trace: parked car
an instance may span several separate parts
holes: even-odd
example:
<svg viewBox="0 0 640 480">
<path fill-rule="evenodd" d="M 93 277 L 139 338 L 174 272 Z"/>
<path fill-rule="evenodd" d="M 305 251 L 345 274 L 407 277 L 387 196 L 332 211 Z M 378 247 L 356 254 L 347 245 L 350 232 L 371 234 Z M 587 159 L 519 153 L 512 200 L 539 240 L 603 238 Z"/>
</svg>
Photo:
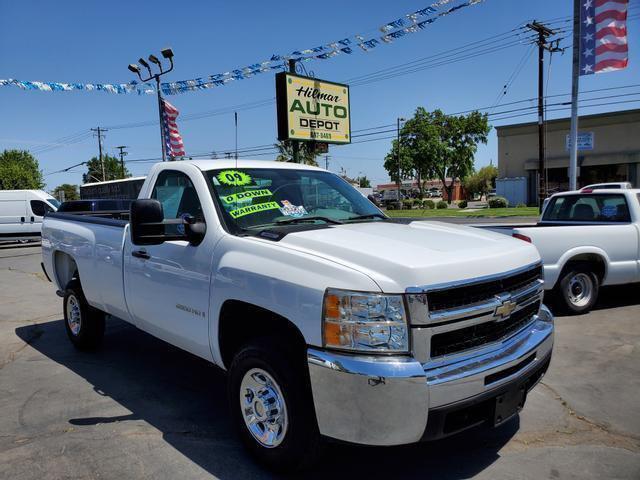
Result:
<svg viewBox="0 0 640 480">
<path fill-rule="evenodd" d="M 539 249 L 544 265 L 545 289 L 549 290 L 568 313 L 586 313 L 596 304 L 600 286 L 640 282 L 640 189 L 583 189 L 579 191 L 561 193 L 551 196 L 545 207 L 540 221 L 536 226 L 515 228 L 512 235 L 533 244 Z"/>
<path fill-rule="evenodd" d="M 381 211 L 337 175 L 315 167 L 289 163 L 240 160 L 203 160 L 159 163 L 154 165 L 130 211 L 130 221 L 69 213 L 49 214 L 44 221 L 42 248 L 43 264 L 63 300 L 66 334 L 78 349 L 92 349 L 102 341 L 106 315 L 120 318 L 157 337 L 205 359 L 227 371 L 231 420 L 251 454 L 269 466 L 283 471 L 307 466 L 317 457 L 323 437 L 367 445 L 390 446 L 440 438 L 480 424 L 503 425 L 523 407 L 527 394 L 547 371 L 553 346 L 553 316 L 542 304 L 541 257 L 533 246 L 503 235 L 456 225 L 415 222 L 407 225 L 391 222 Z M 98 358 L 91 368 L 101 368 Z"/>
<path fill-rule="evenodd" d="M 612 183 L 604 183 L 594 184 L 588 185 L 582 188 L 581 191 L 593 190 L 612 189 L 629 189 L 633 188 L 632 184 L 628 182 L 616 182 Z"/>
<path fill-rule="evenodd" d="M 0 190 L 0 241 L 21 241 L 36 240 L 40 239 L 43 218 L 47 212 L 56 211 L 59 205 L 58 201 L 46 192 L 39 190 Z"/>
</svg>

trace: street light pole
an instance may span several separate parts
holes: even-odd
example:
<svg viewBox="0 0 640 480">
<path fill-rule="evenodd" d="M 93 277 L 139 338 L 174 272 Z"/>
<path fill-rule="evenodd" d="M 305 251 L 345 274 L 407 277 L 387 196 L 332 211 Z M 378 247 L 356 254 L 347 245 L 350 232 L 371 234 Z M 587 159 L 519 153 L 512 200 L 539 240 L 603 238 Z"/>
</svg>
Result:
<svg viewBox="0 0 640 480">
<path fill-rule="evenodd" d="M 400 155 L 400 123 L 405 121 L 405 118 L 397 117 L 397 146 L 396 150 L 397 164 L 397 200 L 400 205 L 401 202 L 401 178 Z"/>
<path fill-rule="evenodd" d="M 170 68 L 168 70 L 164 70 L 160 60 L 154 55 L 149 55 L 148 60 L 156 65 L 160 71 L 154 74 L 151 69 L 150 65 L 141 57 L 138 61 L 148 72 L 148 78 L 142 78 L 140 67 L 136 64 L 131 64 L 127 67 L 131 72 L 136 73 L 140 80 L 144 82 L 154 79 L 156 83 L 157 97 L 158 101 L 159 123 L 160 127 L 162 155 L 162 162 L 166 161 L 167 151 L 166 153 L 164 125 L 162 111 L 163 111 L 162 98 L 160 86 L 160 77 L 170 72 L 174 69 L 173 57 L 174 55 L 171 48 L 166 48 L 161 51 L 163 57 L 169 60 L 170 64 Z"/>
</svg>

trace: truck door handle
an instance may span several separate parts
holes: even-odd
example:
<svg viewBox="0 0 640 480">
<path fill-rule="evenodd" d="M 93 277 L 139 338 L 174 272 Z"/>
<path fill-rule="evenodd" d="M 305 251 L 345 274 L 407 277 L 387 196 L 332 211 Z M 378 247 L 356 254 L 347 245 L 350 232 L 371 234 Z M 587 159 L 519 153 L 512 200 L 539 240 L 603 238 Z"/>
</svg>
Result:
<svg viewBox="0 0 640 480">
<path fill-rule="evenodd" d="M 132 251 L 132 256 L 143 259 L 150 259 L 151 257 L 146 251 L 142 250 L 136 250 Z"/>
<path fill-rule="evenodd" d="M 34 221 L 34 216 L 31 216 L 30 218 L 30 222 L 33 223 Z"/>
<path fill-rule="evenodd" d="M 25 217 L 20 217 L 20 222 L 23 223 L 25 222 Z"/>
</svg>

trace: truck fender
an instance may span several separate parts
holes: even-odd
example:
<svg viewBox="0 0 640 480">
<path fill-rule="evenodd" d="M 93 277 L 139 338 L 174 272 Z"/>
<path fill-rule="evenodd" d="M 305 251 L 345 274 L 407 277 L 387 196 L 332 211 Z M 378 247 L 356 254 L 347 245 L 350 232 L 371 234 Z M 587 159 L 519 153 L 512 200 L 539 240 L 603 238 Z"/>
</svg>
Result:
<svg viewBox="0 0 640 480">
<path fill-rule="evenodd" d="M 545 283 L 549 282 L 547 289 L 555 287 L 563 270 L 567 263 L 583 255 L 594 255 L 602 259 L 604 266 L 602 281 L 606 279 L 610 262 L 610 259 L 604 250 L 595 246 L 581 246 L 570 249 L 561 256 L 556 264 L 552 266 L 545 266 Z"/>
<path fill-rule="evenodd" d="M 58 250 L 53 253 L 53 276 L 60 291 L 63 291 L 67 285 L 73 278 L 78 277 L 78 266 L 72 256 L 67 253 Z"/>
</svg>

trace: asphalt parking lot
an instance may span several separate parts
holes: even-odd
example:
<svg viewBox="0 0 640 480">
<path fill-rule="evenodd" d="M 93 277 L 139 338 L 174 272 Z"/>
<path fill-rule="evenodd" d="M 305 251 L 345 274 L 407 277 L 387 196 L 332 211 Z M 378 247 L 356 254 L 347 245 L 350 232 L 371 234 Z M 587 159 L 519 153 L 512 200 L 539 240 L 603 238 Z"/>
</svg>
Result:
<svg viewBox="0 0 640 480">
<path fill-rule="evenodd" d="M 272 478 L 271 474 L 255 465 L 245 453 L 232 431 L 227 412 L 224 375 L 211 365 L 117 320 L 108 323 L 104 347 L 97 353 L 76 352 L 65 337 L 60 300 L 40 270 L 40 248 L 31 246 L 2 246 L 0 256 L 0 479 L 100 478 L 105 479 L 140 478 L 166 479 L 219 478 Z M 556 348 L 549 373 L 531 393 L 522 415 L 499 430 L 469 432 L 440 442 L 392 448 L 370 448 L 341 445 L 330 446 L 320 467 L 305 478 L 368 478 L 499 479 L 571 479 L 640 479 L 640 286 L 605 289 L 598 309 L 586 316 L 557 318 Z"/>
</svg>

